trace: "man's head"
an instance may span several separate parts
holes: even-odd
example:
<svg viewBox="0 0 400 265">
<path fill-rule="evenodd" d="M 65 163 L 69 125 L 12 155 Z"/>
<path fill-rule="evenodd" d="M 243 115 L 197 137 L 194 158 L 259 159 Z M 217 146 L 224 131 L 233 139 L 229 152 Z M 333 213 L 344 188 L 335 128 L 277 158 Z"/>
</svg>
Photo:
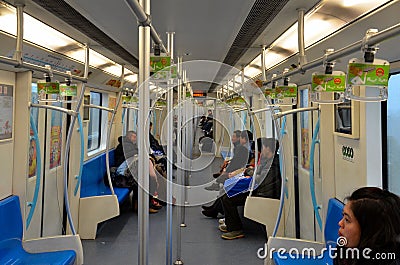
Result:
<svg viewBox="0 0 400 265">
<path fill-rule="evenodd" d="M 126 138 L 130 140 L 132 143 L 136 144 L 137 142 L 137 135 L 135 131 L 128 131 L 126 135 Z"/>
<path fill-rule="evenodd" d="M 272 159 L 275 155 L 279 148 L 279 143 L 276 139 L 272 138 L 261 138 L 261 143 L 262 147 L 261 150 L 261 154 L 262 156 L 267 158 L 268 159 Z"/>
<path fill-rule="evenodd" d="M 241 131 L 239 130 L 235 130 L 232 135 L 231 140 L 233 144 L 239 143 L 240 139 Z"/>
</svg>

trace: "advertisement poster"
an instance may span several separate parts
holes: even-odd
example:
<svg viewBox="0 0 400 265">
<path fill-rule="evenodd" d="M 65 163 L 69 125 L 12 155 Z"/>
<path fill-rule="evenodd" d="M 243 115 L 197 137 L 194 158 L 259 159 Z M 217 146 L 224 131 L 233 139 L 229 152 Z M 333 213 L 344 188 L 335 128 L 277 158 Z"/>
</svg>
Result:
<svg viewBox="0 0 400 265">
<path fill-rule="evenodd" d="M 37 162 L 36 143 L 36 142 L 33 137 L 31 137 L 29 147 L 29 171 L 28 176 L 29 178 L 35 176 L 36 174 Z M 33 136 L 33 133 L 31 129 L 31 136 Z"/>
<path fill-rule="evenodd" d="M 110 97 L 109 100 L 109 104 L 108 108 L 113 109 L 115 108 L 116 104 L 116 98 L 112 97 Z M 108 121 L 110 122 L 112 117 L 112 113 L 110 112 L 108 112 Z"/>
<path fill-rule="evenodd" d="M 52 169 L 61 165 L 61 161 L 62 141 L 62 133 L 61 129 L 62 121 L 62 113 L 57 111 L 52 111 L 51 120 L 50 144 L 50 167 L 48 168 Z M 61 104 L 52 104 L 55 105 L 60 105 L 61 107 Z"/>
<path fill-rule="evenodd" d="M 12 138 L 13 118 L 13 87 L 12 85 L 0 84 L 0 140 L 5 140 L 10 139 Z"/>
<path fill-rule="evenodd" d="M 300 115 L 301 137 L 301 164 L 304 169 L 309 170 L 310 166 L 310 160 L 309 156 L 310 150 L 310 141 L 309 137 L 310 133 L 309 126 L 309 113 L 307 112 L 301 112 Z M 300 92 L 300 106 L 301 108 L 308 107 L 309 97 L 308 89 L 302 89 Z"/>
<path fill-rule="evenodd" d="M 348 84 L 356 85 L 375 86 L 383 86 L 387 87 L 388 83 L 389 76 L 389 72 L 390 68 L 389 65 L 377 65 L 365 63 L 350 63 L 348 66 L 348 74 L 347 79 Z"/>
<path fill-rule="evenodd" d="M 312 79 L 312 91 L 315 92 L 344 92 L 346 87 L 345 80 L 346 76 L 344 74 L 342 75 L 320 74 L 313 74 Z"/>
<path fill-rule="evenodd" d="M 308 170 L 310 168 L 309 149 L 309 130 L 305 128 L 301 128 L 301 160 L 302 166 L 303 168 Z"/>
</svg>

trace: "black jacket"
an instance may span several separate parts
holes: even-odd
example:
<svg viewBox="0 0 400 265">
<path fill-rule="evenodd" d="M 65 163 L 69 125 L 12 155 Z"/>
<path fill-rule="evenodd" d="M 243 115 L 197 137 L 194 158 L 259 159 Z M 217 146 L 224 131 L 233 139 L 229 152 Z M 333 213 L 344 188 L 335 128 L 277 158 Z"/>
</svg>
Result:
<svg viewBox="0 0 400 265">
<path fill-rule="evenodd" d="M 261 157 L 260 165 L 257 169 L 255 178 L 256 184 L 260 183 L 257 188 L 253 191 L 254 196 L 263 197 L 273 198 L 278 199 L 280 198 L 281 190 L 281 184 L 282 180 L 280 170 L 279 160 L 279 156 L 275 155 L 273 159 L 268 160 Z"/>
<path fill-rule="evenodd" d="M 233 157 L 232 159 L 226 168 L 226 172 L 229 173 L 241 168 L 244 168 L 248 162 L 249 156 L 249 150 L 245 147 L 241 145 L 239 145 L 235 147 L 233 153 Z"/>
<path fill-rule="evenodd" d="M 124 136 L 120 136 L 118 139 L 119 144 L 118 145 L 115 150 L 114 157 L 114 161 L 115 167 L 119 167 L 125 160 L 139 153 L 138 152 L 137 144 L 132 143 L 129 139 Z"/>
</svg>

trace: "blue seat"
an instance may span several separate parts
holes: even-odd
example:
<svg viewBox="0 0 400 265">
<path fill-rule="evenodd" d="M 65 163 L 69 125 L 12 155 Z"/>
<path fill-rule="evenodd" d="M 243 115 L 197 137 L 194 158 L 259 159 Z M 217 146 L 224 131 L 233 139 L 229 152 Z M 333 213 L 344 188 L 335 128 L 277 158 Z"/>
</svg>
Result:
<svg viewBox="0 0 400 265">
<path fill-rule="evenodd" d="M 325 251 L 318 257 L 319 253 L 316 253 L 317 256 L 307 255 L 303 256 L 303 255 L 296 256 L 297 253 L 284 253 L 284 254 L 276 252 L 273 253 L 273 260 L 276 265 L 294 265 L 311 264 L 332 265 L 333 263 L 329 250 L 336 247 L 337 240 L 339 236 L 338 234 L 339 228 L 338 223 L 342 218 L 342 214 L 344 206 L 342 202 L 334 198 L 331 198 L 328 203 L 328 207 L 325 226 L 324 230 L 325 244 L 327 251 Z M 304 253 L 306 254 L 310 252 Z"/>
<path fill-rule="evenodd" d="M 105 185 L 103 177 L 106 173 L 106 154 L 104 153 L 89 160 L 84 163 L 82 172 L 81 189 L 81 198 L 96 196 L 108 195 L 112 195 L 110 188 Z M 114 191 L 119 203 L 123 202 L 128 196 L 130 192 L 129 188 L 122 188 L 114 187 Z M 110 152 L 110 158 L 109 156 L 111 166 L 113 165 L 114 161 L 114 150 Z"/>
<path fill-rule="evenodd" d="M 76 257 L 75 251 L 67 250 L 51 252 L 35 253 L 29 253 L 25 251 L 22 245 L 22 238 L 23 230 L 22 219 L 19 200 L 18 196 L 12 196 L 0 201 L 0 264 L 4 265 L 13 264 L 42 265 L 46 264 L 61 265 L 70 265 L 74 264 Z"/>
</svg>

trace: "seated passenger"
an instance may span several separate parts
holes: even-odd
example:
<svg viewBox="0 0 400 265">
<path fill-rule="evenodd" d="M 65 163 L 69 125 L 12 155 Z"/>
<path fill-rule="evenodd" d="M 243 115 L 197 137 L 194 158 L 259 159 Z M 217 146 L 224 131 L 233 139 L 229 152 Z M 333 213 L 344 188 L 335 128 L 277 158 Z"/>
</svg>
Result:
<svg viewBox="0 0 400 265">
<path fill-rule="evenodd" d="M 164 149 L 163 148 L 159 143 L 157 139 L 152 135 L 151 131 L 152 131 L 153 124 L 154 123 L 150 122 L 149 129 L 149 139 L 150 147 L 153 151 L 153 152 L 156 156 L 160 156 L 165 155 Z"/>
<path fill-rule="evenodd" d="M 272 198 L 278 199 L 280 197 L 281 187 L 281 177 L 279 165 L 279 157 L 277 154 L 279 147 L 279 142 L 272 138 L 261 138 L 261 152 L 259 164 L 257 168 L 255 176 L 254 176 L 256 183 L 260 183 L 252 193 L 253 196 Z M 225 194 L 221 198 L 222 203 L 225 215 L 225 224 L 220 224 L 219 229 L 225 233 L 220 236 L 224 239 L 235 239 L 244 237 L 244 234 L 242 230 L 242 223 L 236 206 L 243 206 L 249 193 L 248 191 L 244 193 L 240 193 L 233 197 L 229 197 Z"/>
<path fill-rule="evenodd" d="M 334 264 L 337 265 L 391 265 L 400 264 L 400 247 L 399 243 L 400 231 L 400 198 L 396 195 L 388 191 L 375 187 L 365 187 L 354 191 L 350 197 L 346 198 L 347 202 L 343 211 L 343 217 L 339 224 L 339 236 L 344 237 L 346 244 L 338 247 Z M 355 251 L 347 250 L 350 248 L 358 250 L 359 256 L 351 256 Z"/>
<path fill-rule="evenodd" d="M 228 178 L 228 174 L 241 168 L 245 168 L 246 164 L 248 164 L 251 159 L 250 147 L 249 142 L 253 136 L 251 132 L 245 130 L 241 132 L 240 139 L 240 143 L 234 150 L 233 158 L 231 159 L 229 163 L 223 171 L 221 175 L 217 177 L 216 182 L 210 186 L 205 188 L 207 190 L 220 190 L 220 184 L 223 184 L 226 179 Z"/>
<path fill-rule="evenodd" d="M 122 162 L 123 162 L 127 159 L 137 154 L 138 154 L 137 139 L 137 135 L 135 131 L 128 131 L 125 136 L 120 136 L 118 139 L 119 144 L 117 146 L 115 150 L 115 156 L 114 161 L 115 167 L 116 167 L 120 166 Z"/>
</svg>

